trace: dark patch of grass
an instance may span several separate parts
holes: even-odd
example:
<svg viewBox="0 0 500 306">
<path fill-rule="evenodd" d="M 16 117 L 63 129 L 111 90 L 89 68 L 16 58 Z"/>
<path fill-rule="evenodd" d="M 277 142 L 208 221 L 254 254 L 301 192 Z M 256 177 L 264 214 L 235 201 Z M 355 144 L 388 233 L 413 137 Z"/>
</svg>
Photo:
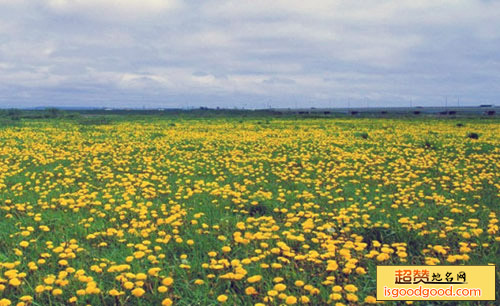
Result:
<svg viewBox="0 0 500 306">
<path fill-rule="evenodd" d="M 427 138 L 422 141 L 419 146 L 420 147 L 426 150 L 438 150 L 440 147 L 440 143 L 432 139 Z"/>
<path fill-rule="evenodd" d="M 86 117 L 80 118 L 77 122 L 81 125 L 87 126 L 100 125 L 108 125 L 112 123 L 112 121 L 109 117 L 101 116 L 95 116 L 90 117 Z"/>
<path fill-rule="evenodd" d="M 361 132 L 359 133 L 358 133 L 353 134 L 357 137 L 364 139 L 368 139 L 369 137 L 368 133 L 366 132 Z"/>
<path fill-rule="evenodd" d="M 166 136 L 162 133 L 153 133 L 150 135 L 150 139 L 153 140 Z"/>
<path fill-rule="evenodd" d="M 474 132 L 471 132 L 467 134 L 467 137 L 471 139 L 477 139 L 479 138 L 479 134 Z"/>
<path fill-rule="evenodd" d="M 270 209 L 266 206 L 260 205 L 256 205 L 258 206 L 253 206 L 248 210 L 249 212 L 248 214 L 253 217 L 257 217 L 264 216 L 271 213 L 271 209 Z"/>
<path fill-rule="evenodd" d="M 7 127 L 18 126 L 20 125 L 20 121 L 19 119 L 15 119 L 15 120 L 11 118 L 1 118 L 0 121 L 0 128 Z"/>
</svg>

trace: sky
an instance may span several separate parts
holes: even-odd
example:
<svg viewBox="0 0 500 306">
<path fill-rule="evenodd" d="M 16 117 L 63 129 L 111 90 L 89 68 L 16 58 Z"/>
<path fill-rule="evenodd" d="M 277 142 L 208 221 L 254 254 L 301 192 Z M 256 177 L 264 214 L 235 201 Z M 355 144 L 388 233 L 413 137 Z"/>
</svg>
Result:
<svg viewBox="0 0 500 306">
<path fill-rule="evenodd" d="M 42 106 L 72 106 L 126 108 L 217 107 L 229 108 L 425 106 L 500 104 L 500 1 L 420 0 L 318 0 L 314 1 L 276 0 L 229 1 L 203 0 L 0 0 L 0 108 L 18 108 Z"/>
</svg>

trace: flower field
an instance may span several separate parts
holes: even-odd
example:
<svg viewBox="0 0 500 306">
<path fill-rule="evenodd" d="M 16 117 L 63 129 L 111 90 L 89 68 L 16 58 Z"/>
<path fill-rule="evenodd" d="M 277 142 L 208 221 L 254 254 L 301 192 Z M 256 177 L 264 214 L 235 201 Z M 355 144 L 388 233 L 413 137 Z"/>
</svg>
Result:
<svg viewBox="0 0 500 306">
<path fill-rule="evenodd" d="M 375 277 L 377 264 L 468 264 L 499 264 L 500 170 L 500 122 L 494 120 L 372 119 L 236 119 L 232 118 L 177 120 L 151 118 L 134 120 L 124 119 L 101 125 L 84 125 L 62 120 L 35 120 L 16 126 L 0 128 L 0 305 L 295 305 L 354 304 L 375 303 Z"/>
</svg>

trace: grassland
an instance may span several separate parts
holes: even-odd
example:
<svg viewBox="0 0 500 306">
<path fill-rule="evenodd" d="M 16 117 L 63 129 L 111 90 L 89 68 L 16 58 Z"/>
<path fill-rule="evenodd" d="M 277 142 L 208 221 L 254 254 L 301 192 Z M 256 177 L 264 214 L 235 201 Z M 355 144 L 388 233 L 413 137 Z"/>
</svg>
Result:
<svg viewBox="0 0 500 306">
<path fill-rule="evenodd" d="M 376 264 L 499 264 L 500 124 L 499 120 L 371 119 L 216 118 L 180 119 L 152 117 L 128 118 L 120 117 L 116 121 L 104 118 L 71 120 L 32 119 L 0 126 L 0 305 L 87 305 L 171 305 L 211 305 L 298 304 L 321 305 L 328 303 L 358 304 L 374 302 Z"/>
</svg>

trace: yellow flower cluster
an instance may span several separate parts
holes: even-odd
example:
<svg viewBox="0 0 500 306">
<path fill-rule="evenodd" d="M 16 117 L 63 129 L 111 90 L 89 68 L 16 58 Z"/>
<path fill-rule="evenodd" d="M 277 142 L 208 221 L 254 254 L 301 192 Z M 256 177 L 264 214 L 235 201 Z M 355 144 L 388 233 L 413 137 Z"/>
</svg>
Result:
<svg viewBox="0 0 500 306">
<path fill-rule="evenodd" d="M 500 194 L 500 124 L 495 121 L 467 121 L 465 127 L 458 127 L 455 121 L 420 120 L 416 121 L 365 119 L 247 119 L 175 120 L 151 118 L 145 120 L 121 120 L 109 125 L 83 126 L 70 122 L 33 121 L 21 127 L 0 127 L 0 263 L 0 305 L 138 304 L 165 305 L 182 304 L 273 305 L 375 304 L 374 279 L 377 264 L 489 264 L 498 259 L 499 241 L 498 201 Z M 465 137 L 470 130 L 482 133 L 478 140 Z M 364 131 L 370 137 L 358 137 Z"/>
</svg>

